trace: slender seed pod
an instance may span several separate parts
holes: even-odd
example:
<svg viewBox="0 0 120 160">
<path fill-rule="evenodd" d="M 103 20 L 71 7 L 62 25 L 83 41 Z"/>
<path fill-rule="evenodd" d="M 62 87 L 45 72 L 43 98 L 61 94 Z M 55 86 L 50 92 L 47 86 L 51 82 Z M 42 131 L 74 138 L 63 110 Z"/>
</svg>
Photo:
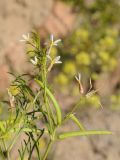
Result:
<svg viewBox="0 0 120 160">
<path fill-rule="evenodd" d="M 92 130 L 94 131 L 81 131 L 71 132 L 67 132 L 59 135 L 58 138 L 59 139 L 63 139 L 71 137 L 79 136 L 83 136 L 96 135 L 107 135 L 112 134 L 112 132 L 106 131 L 96 131 Z"/>
</svg>

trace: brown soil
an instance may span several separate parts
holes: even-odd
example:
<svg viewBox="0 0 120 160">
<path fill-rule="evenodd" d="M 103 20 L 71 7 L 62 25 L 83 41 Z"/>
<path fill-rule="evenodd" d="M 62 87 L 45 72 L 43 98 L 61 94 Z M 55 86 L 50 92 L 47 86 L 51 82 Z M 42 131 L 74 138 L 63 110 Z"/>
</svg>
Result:
<svg viewBox="0 0 120 160">
<path fill-rule="evenodd" d="M 29 69 L 30 71 L 30 64 L 29 66 L 27 62 L 27 58 L 25 55 L 25 48 L 24 44 L 18 41 L 22 38 L 22 34 L 25 34 L 29 32 L 34 29 L 40 30 L 39 31 L 41 36 L 48 37 L 49 34 L 53 34 L 57 36 L 63 36 L 67 34 L 72 28 L 75 17 L 75 16 L 72 12 L 71 8 L 64 4 L 60 2 L 57 2 L 53 0 L 35 0 L 35 2 L 33 2 L 33 0 L 0 0 L 0 54 L 0 65 L 8 69 L 7 71 L 23 73 L 28 71 Z M 2 93 L 6 92 L 6 87 L 8 87 L 9 81 L 9 75 L 3 72 L 5 71 L 1 66 L 0 71 L 0 72 L 3 76 L 1 77 L 1 81 L 4 81 L 4 85 L 0 85 L 0 92 Z"/>
</svg>

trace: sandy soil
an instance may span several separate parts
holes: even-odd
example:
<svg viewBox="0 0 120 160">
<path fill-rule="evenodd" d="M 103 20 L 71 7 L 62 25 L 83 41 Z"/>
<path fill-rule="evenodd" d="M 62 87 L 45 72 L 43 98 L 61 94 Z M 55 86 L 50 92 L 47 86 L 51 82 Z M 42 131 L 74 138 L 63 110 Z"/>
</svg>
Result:
<svg viewBox="0 0 120 160">
<path fill-rule="evenodd" d="M 33 0 L 0 0 L 0 75 L 1 73 L 0 80 L 0 95 L 1 95 L 6 92 L 6 89 L 9 85 L 9 74 L 6 73 L 10 71 L 12 72 L 23 73 L 30 69 L 30 67 L 27 62 L 27 59 L 25 55 L 25 49 L 24 44 L 18 40 L 22 39 L 22 34 L 25 34 L 29 32 L 34 28 L 39 26 L 44 23 L 44 21 L 49 14 L 52 8 L 53 4 L 53 0 L 35 0 L 35 3 L 33 3 Z"/>
</svg>

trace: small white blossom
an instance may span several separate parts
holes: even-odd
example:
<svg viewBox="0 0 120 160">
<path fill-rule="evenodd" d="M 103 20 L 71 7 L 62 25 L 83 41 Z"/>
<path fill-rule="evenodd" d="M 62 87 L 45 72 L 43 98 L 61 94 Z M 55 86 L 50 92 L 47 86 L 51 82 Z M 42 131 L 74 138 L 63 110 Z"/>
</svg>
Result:
<svg viewBox="0 0 120 160">
<path fill-rule="evenodd" d="M 63 62 L 60 60 L 60 56 L 58 56 L 53 59 L 49 56 L 51 55 L 47 55 L 47 57 L 52 63 L 53 64 L 59 64 Z"/>
<path fill-rule="evenodd" d="M 43 44 L 53 46 L 57 46 L 60 41 L 61 43 L 61 39 L 58 39 L 54 41 L 54 37 L 52 33 L 50 36 L 50 42 L 46 42 Z"/>
<path fill-rule="evenodd" d="M 57 46 L 60 41 L 61 43 L 61 39 L 55 40 L 54 42 L 54 36 L 52 35 L 50 35 L 50 42 L 45 44 L 48 45 L 48 48 L 46 53 L 48 54 L 46 55 L 49 60 L 50 60 L 50 64 L 48 68 L 48 70 L 49 72 L 52 68 L 54 64 L 59 64 L 63 62 L 60 60 L 60 56 L 58 56 L 54 58 L 53 58 L 50 56 L 51 50 L 53 46 Z"/>
<path fill-rule="evenodd" d="M 29 60 L 31 61 L 33 65 L 37 65 L 38 61 L 37 57 L 35 55 L 34 59 Z"/>
<path fill-rule="evenodd" d="M 50 37 L 51 44 L 55 46 L 57 46 L 60 41 L 61 43 L 61 39 L 55 40 L 54 42 L 54 36 L 52 34 Z"/>
<path fill-rule="evenodd" d="M 54 63 L 59 64 L 63 62 L 60 60 L 60 56 L 58 56 L 54 59 Z"/>
<path fill-rule="evenodd" d="M 51 62 L 48 68 L 48 70 L 49 72 L 52 68 L 54 64 L 59 64 L 63 62 L 61 61 L 60 60 L 60 56 L 58 56 L 53 59 L 49 56 L 51 55 L 47 55 L 47 57 Z"/>
<path fill-rule="evenodd" d="M 54 41 L 54 36 L 52 35 L 54 34 L 50 35 L 50 42 L 46 42 L 45 45 L 48 45 L 47 54 L 48 56 L 51 52 L 51 50 L 53 46 L 57 46 L 60 41 L 61 43 L 61 39 L 58 39 Z"/>
<path fill-rule="evenodd" d="M 24 39 L 19 40 L 22 42 L 26 42 L 29 41 L 30 37 L 29 32 L 27 35 L 23 34 L 22 37 Z"/>
<path fill-rule="evenodd" d="M 59 40 L 54 41 L 53 45 L 57 46 L 60 41 L 61 43 L 61 39 L 57 39 Z"/>
</svg>

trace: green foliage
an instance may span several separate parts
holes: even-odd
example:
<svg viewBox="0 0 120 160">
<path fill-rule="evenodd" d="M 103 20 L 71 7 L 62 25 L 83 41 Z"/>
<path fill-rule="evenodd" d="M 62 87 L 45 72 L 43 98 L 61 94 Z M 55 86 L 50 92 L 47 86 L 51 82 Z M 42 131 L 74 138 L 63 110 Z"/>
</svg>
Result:
<svg viewBox="0 0 120 160">
<path fill-rule="evenodd" d="M 25 41 L 27 45 L 29 45 L 27 53 L 30 61 L 33 65 L 33 71 L 31 75 L 24 74 L 22 75 L 17 75 L 11 74 L 15 77 L 8 89 L 9 100 L 8 103 L 9 114 L 7 118 L 0 121 L 0 150 L 1 158 L 11 160 L 10 154 L 13 147 L 19 139 L 20 135 L 24 135 L 24 137 L 21 141 L 21 146 L 18 151 L 20 160 L 24 160 L 26 159 L 31 160 L 34 152 L 37 160 L 46 160 L 51 147 L 54 142 L 60 139 L 63 139 L 75 136 L 85 136 L 99 134 L 112 134 L 108 131 L 88 131 L 81 123 L 74 114 L 76 110 L 80 105 L 81 99 L 78 102 L 69 113 L 67 113 L 63 118 L 63 114 L 61 108 L 54 96 L 50 88 L 48 80 L 48 76 L 51 70 L 54 66 L 56 64 L 62 63 L 59 56 L 55 57 L 53 54 L 51 57 L 51 53 L 53 46 L 57 46 L 61 39 L 54 41 L 53 35 L 47 45 L 41 48 L 39 35 L 33 32 L 31 35 L 23 35 L 23 40 L 20 41 Z M 72 120 L 78 127 L 78 131 L 68 132 L 69 133 L 60 132 L 59 130 L 62 126 L 67 120 Z M 92 90 L 92 85 L 90 81 L 90 88 L 87 94 L 83 94 L 82 88 L 81 77 L 79 73 L 79 80 L 77 76 L 76 79 L 78 81 L 79 87 L 81 94 L 82 94 L 80 98 L 82 98 L 85 100 L 92 95 L 95 91 Z M 49 142 L 45 147 L 46 147 L 44 152 L 41 151 L 40 142 L 41 139 L 44 139 L 45 136 Z M 38 86 L 36 90 L 29 86 L 30 80 Z M 69 61 L 68 65 L 71 66 L 72 76 L 75 71 L 73 64 Z M 64 75 L 61 75 L 62 82 L 66 81 Z M 67 70 L 67 65 L 66 67 L 65 73 L 69 74 Z"/>
</svg>

